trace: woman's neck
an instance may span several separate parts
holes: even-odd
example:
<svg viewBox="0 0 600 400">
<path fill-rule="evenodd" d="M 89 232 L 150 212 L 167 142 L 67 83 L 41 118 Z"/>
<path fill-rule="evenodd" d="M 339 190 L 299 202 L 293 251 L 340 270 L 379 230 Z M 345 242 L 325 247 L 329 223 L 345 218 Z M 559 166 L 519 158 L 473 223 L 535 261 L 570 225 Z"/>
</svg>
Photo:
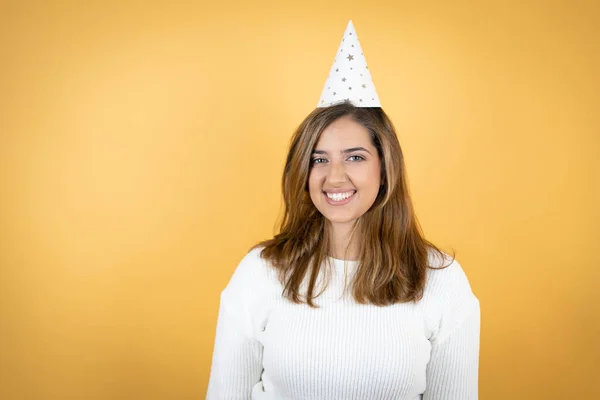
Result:
<svg viewBox="0 0 600 400">
<path fill-rule="evenodd" d="M 358 238 L 358 231 L 355 227 L 355 222 L 342 224 L 330 223 L 328 227 L 330 234 L 330 245 L 331 257 L 338 259 L 353 260 L 357 260 L 359 256 L 359 248 L 360 238 Z"/>
</svg>

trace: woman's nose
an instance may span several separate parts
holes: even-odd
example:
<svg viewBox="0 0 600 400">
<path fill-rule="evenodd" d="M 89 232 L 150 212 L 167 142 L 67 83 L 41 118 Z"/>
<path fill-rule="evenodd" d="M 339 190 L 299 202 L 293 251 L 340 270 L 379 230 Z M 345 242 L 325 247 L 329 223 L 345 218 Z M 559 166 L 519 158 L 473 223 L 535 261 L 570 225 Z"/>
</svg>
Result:
<svg viewBox="0 0 600 400">
<path fill-rule="evenodd" d="M 331 162 L 329 170 L 328 177 L 327 177 L 330 183 L 341 182 L 347 181 L 346 180 L 346 172 L 344 167 L 341 163 L 335 162 Z"/>
</svg>

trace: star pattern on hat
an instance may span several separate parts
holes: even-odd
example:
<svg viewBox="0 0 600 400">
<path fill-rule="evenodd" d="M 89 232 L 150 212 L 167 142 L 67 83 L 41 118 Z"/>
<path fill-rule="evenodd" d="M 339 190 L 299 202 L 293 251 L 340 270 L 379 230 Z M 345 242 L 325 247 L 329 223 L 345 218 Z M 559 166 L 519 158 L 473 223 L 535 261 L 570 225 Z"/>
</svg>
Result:
<svg viewBox="0 0 600 400">
<path fill-rule="evenodd" d="M 319 102 L 318 107 L 326 107 L 338 103 L 344 99 L 351 102 L 356 106 L 361 107 L 381 107 L 377 93 L 360 43 L 355 31 L 352 21 L 349 21 L 337 52 L 335 53 L 342 57 L 335 57 L 334 62 L 330 70 L 329 76 L 326 82 Z"/>
</svg>

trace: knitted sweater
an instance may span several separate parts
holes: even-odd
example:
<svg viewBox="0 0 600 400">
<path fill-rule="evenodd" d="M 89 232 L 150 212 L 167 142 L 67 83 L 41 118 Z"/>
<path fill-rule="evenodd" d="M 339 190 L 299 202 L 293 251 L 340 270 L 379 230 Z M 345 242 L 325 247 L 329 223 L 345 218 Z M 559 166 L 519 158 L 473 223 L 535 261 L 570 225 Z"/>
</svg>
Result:
<svg viewBox="0 0 600 400">
<path fill-rule="evenodd" d="M 424 297 L 416 303 L 405 303 L 382 307 L 358 304 L 352 298 L 349 282 L 359 262 L 329 258 L 330 269 L 324 269 L 317 282 L 322 285 L 326 273 L 330 274 L 329 286 L 315 301 L 321 308 L 311 308 L 304 304 L 295 304 L 282 297 L 282 287 L 273 268 L 260 257 L 260 249 L 254 249 L 243 258 L 221 296 L 207 400 L 228 399 L 277 400 L 290 399 L 355 400 L 472 400 L 478 398 L 478 375 L 480 335 L 480 305 L 460 264 L 455 260 L 448 268 L 428 271 Z M 447 265 L 451 258 L 445 261 L 429 256 L 431 266 Z"/>
</svg>

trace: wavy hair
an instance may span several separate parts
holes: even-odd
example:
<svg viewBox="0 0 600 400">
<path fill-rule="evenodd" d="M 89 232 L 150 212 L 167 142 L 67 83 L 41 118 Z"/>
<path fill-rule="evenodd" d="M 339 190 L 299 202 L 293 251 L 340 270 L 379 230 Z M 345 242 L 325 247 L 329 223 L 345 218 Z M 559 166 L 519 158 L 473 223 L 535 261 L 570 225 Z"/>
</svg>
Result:
<svg viewBox="0 0 600 400">
<path fill-rule="evenodd" d="M 444 253 L 424 237 L 414 211 L 407 183 L 403 154 L 391 120 L 381 108 L 358 108 L 347 101 L 330 107 L 315 109 L 299 126 L 292 138 L 283 173 L 282 182 L 284 209 L 279 231 L 273 238 L 257 244 L 254 248 L 263 247 L 260 255 L 274 267 L 284 288 L 283 295 L 294 303 L 305 303 L 312 307 L 317 307 L 313 302 L 320 294 L 314 295 L 317 279 L 330 252 L 329 239 L 325 218 L 312 203 L 308 190 L 308 181 L 311 165 L 311 156 L 323 130 L 333 122 L 342 117 L 349 117 L 366 128 L 381 160 L 381 170 L 382 184 L 373 206 L 355 222 L 354 231 L 360 236 L 359 263 L 352 284 L 352 294 L 357 303 L 381 306 L 420 300 L 423 295 L 428 268 L 435 268 L 429 265 L 429 251 L 435 252 L 444 260 Z M 300 289 L 308 273 L 309 277 L 306 293 L 301 293 Z"/>
</svg>

